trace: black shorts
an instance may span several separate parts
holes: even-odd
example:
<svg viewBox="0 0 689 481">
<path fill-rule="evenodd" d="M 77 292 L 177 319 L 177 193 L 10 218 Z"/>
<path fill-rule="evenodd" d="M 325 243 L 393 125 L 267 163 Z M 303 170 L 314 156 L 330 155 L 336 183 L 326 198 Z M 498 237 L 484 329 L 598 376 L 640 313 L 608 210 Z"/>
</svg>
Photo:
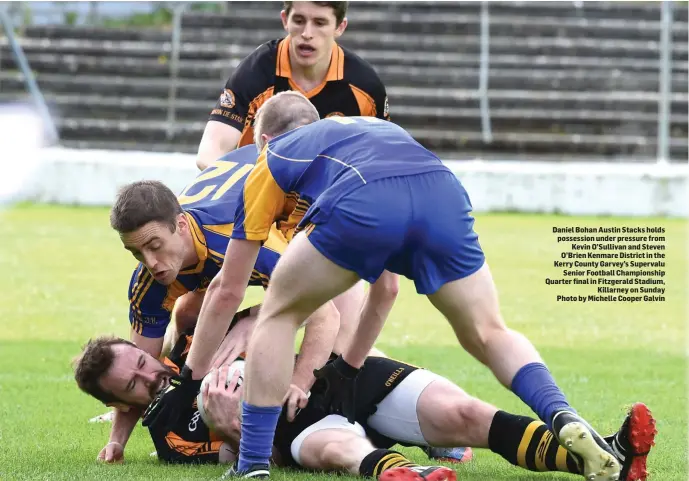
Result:
<svg viewBox="0 0 689 481">
<path fill-rule="evenodd" d="M 391 359 L 379 357 L 368 357 L 356 380 L 356 420 L 364 429 L 374 445 L 380 448 L 389 448 L 398 442 L 382 435 L 368 426 L 367 420 L 376 410 L 376 406 L 401 382 L 412 372 L 419 368 Z M 275 434 L 274 445 L 278 450 L 281 460 L 281 464 L 285 466 L 298 466 L 291 454 L 291 444 L 304 430 L 323 419 L 328 415 L 322 403 L 325 386 L 322 381 L 317 381 L 311 390 L 308 406 L 300 411 L 293 422 L 287 421 L 285 409 L 281 414 Z"/>
</svg>

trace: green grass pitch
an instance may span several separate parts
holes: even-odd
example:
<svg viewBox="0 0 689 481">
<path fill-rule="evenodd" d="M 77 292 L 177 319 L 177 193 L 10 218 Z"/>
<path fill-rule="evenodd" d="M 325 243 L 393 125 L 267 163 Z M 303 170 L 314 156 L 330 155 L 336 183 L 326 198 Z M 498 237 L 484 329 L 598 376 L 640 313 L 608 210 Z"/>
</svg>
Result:
<svg viewBox="0 0 689 481">
<path fill-rule="evenodd" d="M 627 406 L 638 399 L 648 403 L 657 419 L 659 434 L 649 462 L 652 481 L 687 480 L 687 411 L 685 363 L 686 344 L 685 331 L 687 281 L 686 223 L 677 220 L 588 218 L 504 214 L 477 216 L 476 227 L 498 285 L 503 314 L 509 326 L 526 334 L 538 347 L 570 401 L 601 433 L 617 430 Z M 218 466 L 191 468 L 163 466 L 148 455 L 154 449 L 145 429 L 138 425 L 127 447 L 125 465 L 107 466 L 95 463 L 96 454 L 107 441 L 110 425 L 90 424 L 86 420 L 106 410 L 98 402 L 80 393 L 72 379 L 70 361 L 88 337 L 104 333 L 128 334 L 126 290 L 134 261 L 120 246 L 117 236 L 109 227 L 106 209 L 41 206 L 19 206 L 0 214 L 0 268 L 3 274 L 0 286 L 0 480 L 144 480 L 217 479 L 225 470 Z M 592 287 L 545 286 L 544 278 L 558 275 L 552 263 L 566 246 L 555 242 L 552 226 L 664 226 L 666 230 L 666 302 L 642 304 L 556 303 L 555 294 L 582 294 Z M 431 307 L 428 301 L 414 293 L 412 284 L 405 280 L 397 303 L 378 345 L 394 357 L 429 368 L 451 379 L 471 393 L 514 413 L 531 414 L 519 400 L 495 381 L 489 371 L 462 351 L 445 321 Z M 474 462 L 458 467 L 458 480 L 551 480 L 584 479 L 562 474 L 536 474 L 513 467 L 488 451 L 476 450 Z M 331 476 L 274 470 L 272 479 L 317 480 Z M 426 457 L 417 449 L 403 450 L 419 463 Z M 252 289 L 249 301 L 259 301 L 262 292 Z"/>
</svg>

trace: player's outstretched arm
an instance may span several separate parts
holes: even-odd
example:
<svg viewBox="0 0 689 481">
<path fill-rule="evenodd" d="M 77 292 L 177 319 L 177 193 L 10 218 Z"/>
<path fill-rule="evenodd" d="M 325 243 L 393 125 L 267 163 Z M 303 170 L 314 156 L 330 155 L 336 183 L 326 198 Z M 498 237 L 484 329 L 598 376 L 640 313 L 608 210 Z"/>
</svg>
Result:
<svg viewBox="0 0 689 481">
<path fill-rule="evenodd" d="M 313 371 L 324 365 L 330 356 L 338 334 L 340 323 L 339 313 L 333 302 L 329 301 L 314 312 L 307 320 L 303 338 L 292 379 L 290 388 L 283 400 L 283 405 L 287 404 L 287 419 L 292 422 L 298 409 L 303 409 L 309 400 L 306 396 L 315 381 Z"/>
<path fill-rule="evenodd" d="M 124 461 L 124 450 L 133 430 L 141 416 L 143 410 L 133 407 L 126 411 L 115 408 L 114 413 L 110 436 L 107 444 L 100 452 L 97 459 L 107 463 L 116 463 Z"/>
<path fill-rule="evenodd" d="M 378 337 L 395 302 L 399 289 L 399 276 L 388 271 L 384 271 L 377 281 L 371 285 L 362 310 L 359 324 L 350 344 L 343 354 L 344 360 L 353 367 L 360 368 L 363 364 Z"/>
<path fill-rule="evenodd" d="M 222 341 L 233 317 L 243 301 L 247 286 L 261 246 L 261 242 L 238 239 L 232 239 L 228 245 L 222 267 L 208 287 L 201 310 L 192 345 L 185 365 L 192 370 L 192 379 L 201 379 L 210 369 L 212 360 Z"/>
</svg>

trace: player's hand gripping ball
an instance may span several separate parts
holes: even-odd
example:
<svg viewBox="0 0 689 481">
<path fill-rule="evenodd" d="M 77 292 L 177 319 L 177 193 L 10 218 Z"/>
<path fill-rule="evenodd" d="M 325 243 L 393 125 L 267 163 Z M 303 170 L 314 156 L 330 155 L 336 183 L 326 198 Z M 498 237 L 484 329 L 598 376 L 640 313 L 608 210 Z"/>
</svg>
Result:
<svg viewBox="0 0 689 481">
<path fill-rule="evenodd" d="M 218 382 L 225 385 L 225 387 L 229 386 L 236 372 L 239 371 L 239 378 L 234 389 L 235 391 L 243 384 L 245 361 L 243 360 L 236 360 L 230 364 L 227 375 L 222 377 Z M 204 407 L 204 386 L 209 383 L 213 374 L 213 369 L 202 379 L 201 387 L 196 399 L 198 410 L 202 419 L 209 429 L 213 429 L 212 423 Z M 219 368 L 219 373 L 223 373 L 225 371 Z"/>
</svg>

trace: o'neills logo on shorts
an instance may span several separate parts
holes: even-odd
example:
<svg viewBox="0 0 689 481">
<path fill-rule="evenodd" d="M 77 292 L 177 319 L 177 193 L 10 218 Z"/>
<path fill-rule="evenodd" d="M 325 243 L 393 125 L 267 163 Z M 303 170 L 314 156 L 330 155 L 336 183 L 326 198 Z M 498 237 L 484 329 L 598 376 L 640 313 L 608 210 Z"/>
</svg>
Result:
<svg viewBox="0 0 689 481">
<path fill-rule="evenodd" d="M 398 376 L 404 372 L 405 368 L 401 367 L 396 370 L 388 379 L 385 384 L 386 387 L 391 387 L 393 383 Z"/>
</svg>

